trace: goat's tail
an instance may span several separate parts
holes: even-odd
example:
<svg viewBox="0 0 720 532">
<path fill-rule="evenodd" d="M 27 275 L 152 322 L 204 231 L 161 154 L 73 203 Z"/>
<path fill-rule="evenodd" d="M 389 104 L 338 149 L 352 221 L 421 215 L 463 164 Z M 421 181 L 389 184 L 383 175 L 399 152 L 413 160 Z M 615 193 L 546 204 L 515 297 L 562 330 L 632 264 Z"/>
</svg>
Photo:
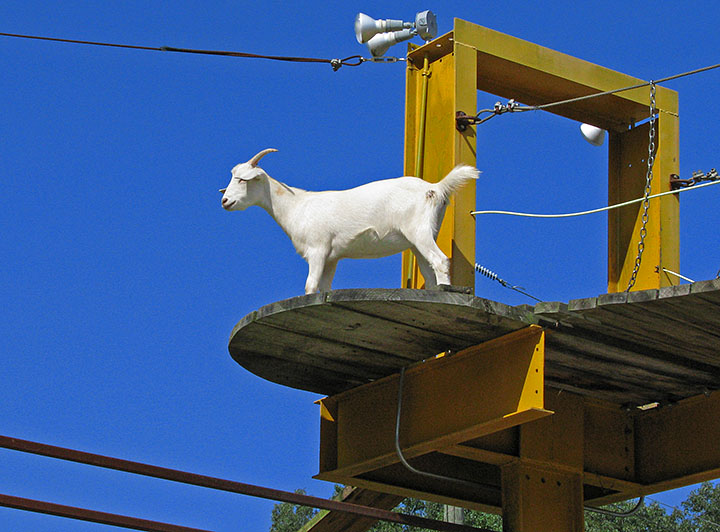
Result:
<svg viewBox="0 0 720 532">
<path fill-rule="evenodd" d="M 455 192 L 467 182 L 474 179 L 478 179 L 480 172 L 474 167 L 466 165 L 458 165 L 445 176 L 441 181 L 436 184 L 437 190 L 442 200 L 447 201 L 450 197 Z"/>
</svg>

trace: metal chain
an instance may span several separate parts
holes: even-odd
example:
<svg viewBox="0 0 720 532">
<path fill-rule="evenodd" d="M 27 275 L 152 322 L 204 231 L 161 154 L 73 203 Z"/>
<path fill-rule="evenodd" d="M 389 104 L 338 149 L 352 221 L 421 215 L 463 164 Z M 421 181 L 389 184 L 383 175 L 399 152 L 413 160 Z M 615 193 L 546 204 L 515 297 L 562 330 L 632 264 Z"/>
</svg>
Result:
<svg viewBox="0 0 720 532">
<path fill-rule="evenodd" d="M 645 193 L 643 203 L 642 225 L 640 231 L 640 239 L 638 245 L 638 252 L 635 261 L 634 267 L 626 291 L 630 291 L 635 284 L 641 263 L 643 253 L 645 246 L 645 240 L 647 232 L 647 225 L 649 214 L 649 197 L 651 193 L 651 185 L 653 177 L 653 170 L 655 155 L 656 117 L 656 82 L 650 81 L 650 123 L 647 166 Z"/>
</svg>

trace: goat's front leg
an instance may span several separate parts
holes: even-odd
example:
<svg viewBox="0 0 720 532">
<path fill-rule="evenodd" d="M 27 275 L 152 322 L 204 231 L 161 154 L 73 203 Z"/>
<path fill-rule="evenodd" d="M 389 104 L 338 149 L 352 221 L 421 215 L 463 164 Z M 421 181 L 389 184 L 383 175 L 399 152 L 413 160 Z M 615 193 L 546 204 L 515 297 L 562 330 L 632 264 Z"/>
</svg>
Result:
<svg viewBox="0 0 720 532">
<path fill-rule="evenodd" d="M 320 291 L 323 283 L 324 273 L 328 264 L 327 258 L 329 254 L 324 250 L 312 250 L 307 253 L 306 259 L 309 266 L 309 271 L 305 286 L 305 293 L 308 294 L 315 293 Z M 332 272 L 334 275 L 334 266 Z M 329 280 L 332 281 L 332 275 Z"/>
<path fill-rule="evenodd" d="M 338 261 L 336 260 L 328 260 L 326 263 L 321 276 L 319 286 L 319 291 L 326 292 L 331 290 L 332 283 L 335 273 Z"/>
</svg>

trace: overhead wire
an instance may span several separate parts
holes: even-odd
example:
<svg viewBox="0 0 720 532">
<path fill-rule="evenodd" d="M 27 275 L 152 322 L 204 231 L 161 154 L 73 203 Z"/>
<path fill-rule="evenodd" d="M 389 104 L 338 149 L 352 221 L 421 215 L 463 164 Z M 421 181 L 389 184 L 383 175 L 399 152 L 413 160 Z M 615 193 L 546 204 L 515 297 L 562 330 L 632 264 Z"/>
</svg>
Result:
<svg viewBox="0 0 720 532">
<path fill-rule="evenodd" d="M 493 271 L 477 263 L 475 263 L 474 267 L 477 272 L 492 280 L 496 281 L 502 285 L 503 287 L 508 288 L 537 301 L 542 303 L 542 300 L 528 293 L 523 287 L 516 285 L 511 285 L 510 283 L 499 277 L 499 275 Z"/>
<path fill-rule="evenodd" d="M 511 111 L 527 111 L 542 110 L 553 107 L 590 99 L 614 94 L 630 90 L 637 89 L 678 79 L 684 77 L 701 73 L 718 68 L 720 68 L 720 63 L 719 63 L 659 79 L 632 85 L 625 87 L 563 100 L 549 103 L 531 106 L 515 106 Z"/>
<path fill-rule="evenodd" d="M 31 35 L 0 32 L 0 36 L 56 42 L 120 48 L 153 51 L 172 52 L 263 59 L 293 62 L 324 63 L 330 64 L 336 71 L 342 66 L 358 66 L 365 62 L 397 62 L 388 58 L 365 58 L 360 55 L 355 55 L 340 59 L 333 59 L 310 57 L 282 56 L 258 54 L 243 52 L 216 50 L 193 49 L 164 46 L 159 47 L 113 43 Z M 695 69 L 656 80 L 569 99 L 532 106 L 523 106 L 513 103 L 512 108 L 500 110 L 497 114 L 507 111 L 511 112 L 540 110 L 597 97 L 605 96 L 669 81 L 719 68 L 720 63 Z"/>
<path fill-rule="evenodd" d="M 576 217 L 606 211 L 626 206 L 644 201 L 645 197 L 643 197 L 613 205 L 584 211 L 568 213 L 552 214 L 543 214 L 495 210 L 471 211 L 470 214 L 474 216 L 486 214 L 496 214 L 516 216 L 536 218 L 557 218 Z M 720 183 L 720 179 L 701 184 L 655 194 L 648 196 L 648 199 L 653 199 L 664 196 L 697 189 L 708 186 Z"/>
<path fill-rule="evenodd" d="M 477 211 L 472 211 L 469 213 L 473 216 L 481 214 L 496 214 L 518 216 L 536 218 L 559 218 L 574 217 L 606 211 L 622 207 L 652 199 L 685 191 L 692 190 L 720 183 L 719 179 L 713 179 L 712 181 L 685 187 L 639 198 L 618 204 L 590 210 L 570 213 L 554 214 L 541 214 L 506 211 L 495 210 Z M 540 300 L 524 291 L 521 287 L 513 286 L 501 279 L 493 272 L 475 263 L 475 269 L 482 274 L 501 283 L 505 287 L 510 288 L 523 294 L 533 299 Z M 666 273 L 676 276 L 688 282 L 694 282 L 693 280 L 673 271 L 663 268 Z M 716 275 L 720 279 L 720 269 Z"/>
<path fill-rule="evenodd" d="M 234 57 L 262 59 L 291 62 L 314 63 L 326 63 L 331 65 L 335 72 L 342 66 L 358 66 L 364 62 L 372 60 L 355 55 L 340 59 L 333 59 L 306 57 L 267 55 L 233 51 L 211 50 L 180 48 L 165 46 L 158 47 L 91 41 L 51 37 L 0 32 L 0 36 L 36 40 L 107 47 L 152 51 L 171 52 Z"/>
<path fill-rule="evenodd" d="M 662 269 L 663 273 L 664 272 L 686 281 L 690 283 L 695 283 L 695 280 L 680 274 L 664 267 Z"/>
<path fill-rule="evenodd" d="M 518 104 L 514 99 L 509 100 L 507 106 L 497 102 L 493 109 L 483 109 L 474 116 L 470 115 L 459 114 L 456 118 L 459 129 L 463 130 L 469 125 L 474 125 L 481 124 L 501 114 L 542 110 L 599 97 L 606 96 L 663 83 L 684 77 L 701 73 L 720 68 L 720 63 L 699 68 L 658 79 L 600 92 L 543 104 L 528 106 Z M 490 113 L 488 117 L 480 118 L 480 115 Z"/>
</svg>

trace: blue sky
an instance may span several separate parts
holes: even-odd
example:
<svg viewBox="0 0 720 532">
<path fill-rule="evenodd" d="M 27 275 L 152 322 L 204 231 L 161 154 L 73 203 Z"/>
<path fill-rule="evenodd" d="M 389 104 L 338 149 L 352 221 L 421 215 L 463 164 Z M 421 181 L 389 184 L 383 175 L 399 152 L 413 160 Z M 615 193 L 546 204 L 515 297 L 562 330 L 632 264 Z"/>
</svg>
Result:
<svg viewBox="0 0 720 532">
<path fill-rule="evenodd" d="M 319 396 L 263 381 L 234 364 L 227 352 L 228 335 L 237 321 L 260 306 L 302 293 L 307 268 L 278 226 L 259 208 L 233 214 L 221 210 L 217 189 L 227 184 L 231 167 L 267 147 L 279 148 L 262 165 L 275 178 L 306 189 L 345 188 L 403 174 L 404 64 L 366 64 L 333 72 L 329 65 L 295 64 L 39 42 L 0 37 L 0 173 L 4 187 L 0 199 L 0 299 L 3 305 L 0 333 L 4 375 L 0 396 L 2 434 L 291 491 L 299 487 L 326 498 L 333 486 L 310 478 L 317 473 Z M 503 2 L 445 1 L 435 5 L 404 2 L 295 3 L 114 1 L 8 1 L 0 3 L 0 31 L 96 41 L 333 58 L 367 53 L 354 39 L 352 24 L 358 10 L 379 18 L 410 18 L 421 8 L 437 12 L 440 34 L 451 30 L 455 16 L 645 79 L 656 79 L 718 62 L 717 2 Z M 478 208 L 562 212 L 602 207 L 607 201 L 607 147 L 595 148 L 581 140 L 576 123 L 543 112 L 500 116 L 478 130 Z M 268 530 L 272 503 L 1 451 L 0 493 L 217 530 Z M 606 292 L 606 214 L 550 222 L 492 216 L 478 221 L 477 261 L 542 299 L 564 301 Z M 719 70 L 666 84 L 681 94 L 681 174 L 720 166 L 717 144 Z M 681 273 L 696 280 L 714 279 L 720 265 L 717 231 L 719 189 L 685 193 L 681 209 Z M 375 261 L 340 262 L 334 288 L 399 286 L 399 256 Z M 0 530 L 105 530 L 99 526 L 0 508 Z M 486 279 L 477 278 L 477 295 L 511 304 L 532 302 Z M 479 107 L 492 107 L 498 97 L 478 93 Z M 658 498 L 676 503 L 681 497 L 670 494 Z M 403 55 L 404 44 L 390 50 Z"/>
</svg>

